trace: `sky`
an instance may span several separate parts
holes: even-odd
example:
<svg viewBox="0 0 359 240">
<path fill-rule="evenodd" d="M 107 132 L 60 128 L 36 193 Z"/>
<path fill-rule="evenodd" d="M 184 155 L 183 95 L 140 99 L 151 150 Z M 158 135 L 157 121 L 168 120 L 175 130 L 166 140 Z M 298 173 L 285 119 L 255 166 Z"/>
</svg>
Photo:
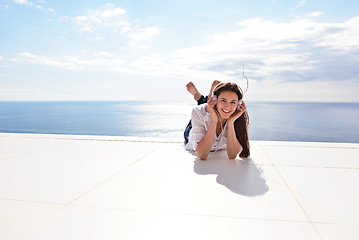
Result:
<svg viewBox="0 0 359 240">
<path fill-rule="evenodd" d="M 183 101 L 192 99 L 185 86 L 189 81 L 193 82 L 201 93 L 208 94 L 212 81 L 234 82 L 246 89 L 246 82 L 242 74 L 243 69 L 249 81 L 248 89 L 245 93 L 245 101 L 294 101 L 317 102 L 359 102 L 359 5 L 356 0 L 267 0 L 242 1 L 238 0 L 180 0 L 176 1 L 148 0 L 69 1 L 39 0 L 0 0 L 0 100 L 150 100 Z"/>
</svg>

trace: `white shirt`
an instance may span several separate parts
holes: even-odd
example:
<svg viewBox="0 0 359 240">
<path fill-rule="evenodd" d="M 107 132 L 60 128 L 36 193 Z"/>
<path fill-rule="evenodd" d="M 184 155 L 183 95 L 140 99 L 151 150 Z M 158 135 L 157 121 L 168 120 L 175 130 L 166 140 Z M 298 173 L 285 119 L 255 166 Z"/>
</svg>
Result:
<svg viewBox="0 0 359 240">
<path fill-rule="evenodd" d="M 192 128 L 189 134 L 189 141 L 186 145 L 186 150 L 196 151 L 198 144 L 203 138 L 206 134 L 210 125 L 211 121 L 210 113 L 209 113 L 207 108 L 207 104 L 203 104 L 196 107 L 192 110 L 191 123 L 192 121 Z M 214 151 L 226 149 L 227 137 L 227 122 L 222 131 L 218 137 L 215 133 L 215 138 L 212 146 L 211 151 Z"/>
</svg>

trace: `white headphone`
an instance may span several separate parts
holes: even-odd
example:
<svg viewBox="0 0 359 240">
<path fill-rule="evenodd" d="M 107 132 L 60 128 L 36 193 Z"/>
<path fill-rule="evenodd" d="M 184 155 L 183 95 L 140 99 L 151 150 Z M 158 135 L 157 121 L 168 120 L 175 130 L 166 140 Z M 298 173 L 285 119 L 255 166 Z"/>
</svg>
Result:
<svg viewBox="0 0 359 240">
<path fill-rule="evenodd" d="M 216 88 L 221 84 L 223 83 L 220 83 L 216 85 L 215 88 L 213 88 L 211 95 L 212 97 L 213 95 L 213 99 L 215 102 L 215 104 L 217 104 L 218 96 L 214 94 Z M 243 92 L 241 88 L 237 85 L 237 86 L 240 91 L 242 95 L 242 98 L 238 100 L 237 108 L 239 108 L 243 101 Z"/>
<path fill-rule="evenodd" d="M 218 84 L 214 87 L 212 91 L 211 96 L 213 96 L 213 100 L 215 101 L 215 104 L 217 104 L 218 96 L 214 94 L 216 88 L 221 84 L 223 83 L 220 83 Z M 239 86 L 236 84 L 242 95 L 242 98 L 238 100 L 238 103 L 237 108 L 240 108 L 241 104 L 242 104 L 243 100 L 244 93 L 240 86 Z M 245 76 L 244 71 L 244 64 L 243 66 L 243 70 L 242 74 L 246 80 L 247 86 L 245 93 L 248 89 L 248 78 Z"/>
</svg>

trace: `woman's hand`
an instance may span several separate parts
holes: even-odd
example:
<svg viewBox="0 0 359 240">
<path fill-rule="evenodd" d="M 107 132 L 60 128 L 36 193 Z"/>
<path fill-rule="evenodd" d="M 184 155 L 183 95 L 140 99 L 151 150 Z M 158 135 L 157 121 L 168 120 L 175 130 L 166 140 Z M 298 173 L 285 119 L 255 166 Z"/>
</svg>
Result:
<svg viewBox="0 0 359 240">
<path fill-rule="evenodd" d="M 247 109 L 246 110 L 246 106 L 244 102 L 245 101 L 243 101 L 239 108 L 229 117 L 228 121 L 234 123 L 234 121 L 238 119 Z"/>
<path fill-rule="evenodd" d="M 213 123 L 217 123 L 218 121 L 218 116 L 215 108 L 216 102 L 216 101 L 212 95 L 208 100 L 207 102 L 208 106 L 208 111 L 210 114 L 211 120 Z"/>
</svg>

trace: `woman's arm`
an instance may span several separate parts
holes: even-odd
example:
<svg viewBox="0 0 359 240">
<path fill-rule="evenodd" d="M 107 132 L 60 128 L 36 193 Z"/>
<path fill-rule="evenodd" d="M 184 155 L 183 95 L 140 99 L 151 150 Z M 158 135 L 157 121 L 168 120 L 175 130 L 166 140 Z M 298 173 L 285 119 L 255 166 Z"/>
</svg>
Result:
<svg viewBox="0 0 359 240">
<path fill-rule="evenodd" d="M 196 151 L 196 152 L 201 160 L 206 160 L 209 154 L 213 144 L 215 137 L 218 120 L 218 117 L 216 112 L 215 107 L 216 102 L 212 95 L 208 100 L 207 105 L 207 109 L 209 113 L 211 118 L 211 122 L 209 127 L 205 135 L 200 141 L 197 146 Z"/>
<path fill-rule="evenodd" d="M 196 152 L 201 160 L 206 160 L 209 154 L 213 144 L 216 132 L 216 128 L 217 122 L 211 121 L 211 123 L 206 134 L 198 144 L 197 147 Z"/>
<path fill-rule="evenodd" d="M 234 121 L 228 121 L 227 124 L 227 129 L 228 127 L 227 134 L 227 154 L 230 159 L 234 159 L 238 155 L 242 148 L 236 136 L 234 125 Z"/>
<path fill-rule="evenodd" d="M 228 131 L 227 134 L 227 154 L 230 159 L 234 159 L 239 153 L 242 149 L 242 147 L 239 142 L 236 136 L 235 128 L 234 127 L 234 123 L 246 110 L 246 106 L 244 102 L 242 102 L 242 103 L 235 113 L 228 119 L 227 124 Z"/>
</svg>

